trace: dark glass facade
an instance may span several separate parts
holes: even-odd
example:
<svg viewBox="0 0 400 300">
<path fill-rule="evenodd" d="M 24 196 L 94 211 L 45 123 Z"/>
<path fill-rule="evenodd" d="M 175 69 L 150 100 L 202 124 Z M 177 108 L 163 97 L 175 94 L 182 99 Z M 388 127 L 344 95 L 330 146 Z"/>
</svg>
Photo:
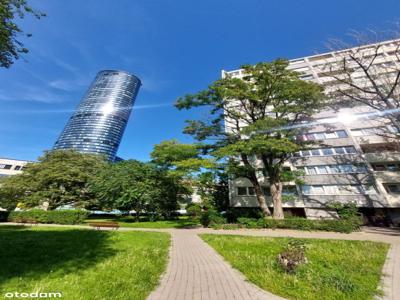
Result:
<svg viewBox="0 0 400 300">
<path fill-rule="evenodd" d="M 133 75 L 123 71 L 105 70 L 98 73 L 95 79 L 89 88 L 78 107 L 69 120 L 63 131 L 55 144 L 53 149 L 75 149 L 81 152 L 100 154 L 105 155 L 109 160 L 114 161 L 121 140 L 131 112 L 133 105 L 141 84 L 140 79 Z"/>
</svg>

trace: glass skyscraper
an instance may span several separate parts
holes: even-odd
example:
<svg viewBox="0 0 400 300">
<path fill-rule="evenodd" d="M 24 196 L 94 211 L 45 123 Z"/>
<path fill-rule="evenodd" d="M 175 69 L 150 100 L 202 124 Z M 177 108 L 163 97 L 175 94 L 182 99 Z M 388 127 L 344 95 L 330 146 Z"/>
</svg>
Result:
<svg viewBox="0 0 400 300">
<path fill-rule="evenodd" d="M 70 118 L 60 136 L 56 142 L 53 149 L 74 149 L 82 152 L 98 154 L 103 154 L 111 161 L 115 160 L 117 151 L 130 115 L 134 103 L 141 84 L 140 79 L 133 75 L 123 71 L 109 70 L 105 70 L 99 72 L 83 98 L 77 109 Z"/>
</svg>

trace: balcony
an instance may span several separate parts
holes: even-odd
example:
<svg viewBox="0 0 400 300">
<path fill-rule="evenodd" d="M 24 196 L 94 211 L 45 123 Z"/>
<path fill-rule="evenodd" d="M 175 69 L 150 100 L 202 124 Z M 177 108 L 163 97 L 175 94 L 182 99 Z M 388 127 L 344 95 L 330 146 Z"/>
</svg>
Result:
<svg viewBox="0 0 400 300">
<path fill-rule="evenodd" d="M 368 162 L 372 163 L 377 162 L 395 162 L 400 161 L 400 152 L 375 152 L 373 153 L 365 153 L 365 158 Z"/>
</svg>

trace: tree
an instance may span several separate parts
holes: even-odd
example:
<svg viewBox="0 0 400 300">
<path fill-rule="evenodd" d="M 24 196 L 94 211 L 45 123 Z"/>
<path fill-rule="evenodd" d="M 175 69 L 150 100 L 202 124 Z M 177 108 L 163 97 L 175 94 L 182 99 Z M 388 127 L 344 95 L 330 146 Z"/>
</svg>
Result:
<svg viewBox="0 0 400 300">
<path fill-rule="evenodd" d="M 380 33 L 372 31 L 364 33 L 355 31 L 352 35 L 352 41 L 348 43 L 338 40 L 331 40 L 328 44 L 329 50 L 336 51 L 335 58 L 335 62 L 327 62 L 321 71 L 322 75 L 332 78 L 334 83 L 328 91 L 328 95 L 337 103 L 349 102 L 350 107 L 359 104 L 367 106 L 383 114 L 378 114 L 379 117 L 383 117 L 391 123 L 397 130 L 391 133 L 385 133 L 392 138 L 399 138 L 400 120 L 399 110 L 400 108 L 400 40 L 392 40 L 393 48 L 389 62 L 384 55 L 386 44 L 380 40 L 389 38 L 384 32 Z"/>
<path fill-rule="evenodd" d="M 106 161 L 100 156 L 80 153 L 72 150 L 54 150 L 56 151 L 46 152 L 43 156 L 39 158 L 37 163 L 30 163 L 25 166 L 23 173 L 5 178 L 2 182 L 0 189 L 0 197 L 1 205 L 6 202 L 8 208 L 14 208 L 19 203 L 28 208 L 40 205 L 48 205 L 48 209 L 52 210 L 62 205 L 74 203 L 78 207 L 89 207 L 93 202 L 94 196 L 88 185 L 89 181 L 101 170 L 107 165 Z"/>
<path fill-rule="evenodd" d="M 176 186 L 171 178 L 166 177 L 165 171 L 157 169 L 155 165 L 134 160 L 128 160 L 109 165 L 109 167 L 101 171 L 92 181 L 91 186 L 98 198 L 100 207 L 110 209 L 114 208 L 126 211 L 135 210 L 138 222 L 141 212 L 147 212 L 153 214 L 159 213 L 167 216 L 177 209 L 177 199 L 174 197 Z"/>
<path fill-rule="evenodd" d="M 39 19 L 45 16 L 45 14 L 31 8 L 28 4 L 26 0 L 1 0 L 0 3 L 0 66 L 2 67 L 9 68 L 15 60 L 19 59 L 21 55 L 27 53 L 28 49 L 24 47 L 23 42 L 19 40 L 19 37 L 23 32 L 14 19 L 18 18 L 22 19 L 26 14 L 30 14 Z M 26 36 L 30 37 L 32 35 L 27 33 Z"/>
<path fill-rule="evenodd" d="M 181 187 L 179 196 L 187 196 L 192 194 L 194 190 L 197 190 L 203 201 L 209 202 L 205 198 L 212 199 L 216 186 L 216 181 L 214 181 L 218 165 L 214 160 L 209 157 L 205 157 L 202 154 L 202 149 L 203 145 L 199 144 L 185 144 L 175 140 L 168 140 L 154 146 L 154 149 L 151 154 L 152 162 L 168 173 L 170 177 L 175 178 L 175 179 Z"/>
<path fill-rule="evenodd" d="M 287 177 L 283 169 L 283 165 L 290 157 L 292 153 L 299 150 L 305 143 L 295 137 L 301 129 L 296 124 L 308 120 L 323 105 L 322 89 L 319 85 L 299 79 L 299 73 L 287 70 L 288 60 L 279 59 L 269 63 L 260 63 L 253 66 L 248 65 L 242 66 L 243 78 L 234 78 L 228 74 L 225 78 L 215 81 L 205 90 L 193 95 L 187 95 L 177 100 L 176 107 L 180 109 L 189 109 L 197 107 L 210 107 L 211 120 L 190 120 L 184 132 L 193 135 L 197 140 L 209 142 L 206 150 L 220 158 L 230 157 L 228 172 L 236 176 L 248 178 L 254 187 L 255 193 L 260 207 L 265 216 L 271 215 L 260 182 L 260 174 L 268 177 L 273 202 L 275 218 L 283 218 L 282 199 L 281 200 L 282 182 Z M 254 157 L 263 162 L 263 166 L 251 162 Z"/>
</svg>

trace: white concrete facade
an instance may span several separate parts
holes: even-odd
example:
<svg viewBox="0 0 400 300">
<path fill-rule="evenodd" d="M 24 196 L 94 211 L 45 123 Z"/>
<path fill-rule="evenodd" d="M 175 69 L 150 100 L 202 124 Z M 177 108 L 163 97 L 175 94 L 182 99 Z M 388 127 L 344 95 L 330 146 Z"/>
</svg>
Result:
<svg viewBox="0 0 400 300">
<path fill-rule="evenodd" d="M 23 170 L 24 166 L 30 161 L 5 158 L 0 158 L 0 177 L 5 176 L 20 174 Z"/>
<path fill-rule="evenodd" d="M 285 208 L 303 208 L 315 215 L 320 215 L 316 210 L 323 209 L 325 204 L 332 201 L 349 202 L 355 202 L 359 207 L 380 208 L 400 208 L 400 150 L 392 148 L 390 139 L 382 136 L 381 132 L 394 132 L 395 130 L 387 120 L 375 116 L 366 118 L 366 114 L 375 112 L 372 108 L 358 104 L 352 107 L 340 107 L 336 110 L 326 109 L 314 116 L 317 122 L 313 122 L 312 126 L 307 126 L 307 132 L 303 137 L 307 140 L 323 140 L 324 146 L 313 149 L 296 153 L 288 163 L 287 167 L 293 170 L 300 169 L 305 171 L 305 185 L 299 186 L 290 183 L 285 192 L 295 196 L 295 200 L 284 204 Z M 324 86 L 326 92 L 333 92 L 343 85 L 328 74 L 340 60 L 344 52 L 353 50 L 347 49 L 340 51 L 327 53 L 290 60 L 288 69 L 299 72 L 301 79 L 315 82 Z M 238 178 L 230 182 L 230 206 L 235 207 L 258 207 L 250 181 L 243 178 Z M 398 71 L 400 68 L 396 53 L 399 55 L 400 39 L 387 41 L 380 43 L 379 52 L 373 64 L 390 64 Z M 231 76 L 239 78 L 243 76 L 242 70 L 222 71 L 222 77 Z M 376 49 L 376 43 L 361 48 L 365 55 Z M 267 189 L 267 181 L 260 175 L 260 181 Z M 362 74 L 354 73 L 354 76 L 363 80 Z"/>
</svg>

